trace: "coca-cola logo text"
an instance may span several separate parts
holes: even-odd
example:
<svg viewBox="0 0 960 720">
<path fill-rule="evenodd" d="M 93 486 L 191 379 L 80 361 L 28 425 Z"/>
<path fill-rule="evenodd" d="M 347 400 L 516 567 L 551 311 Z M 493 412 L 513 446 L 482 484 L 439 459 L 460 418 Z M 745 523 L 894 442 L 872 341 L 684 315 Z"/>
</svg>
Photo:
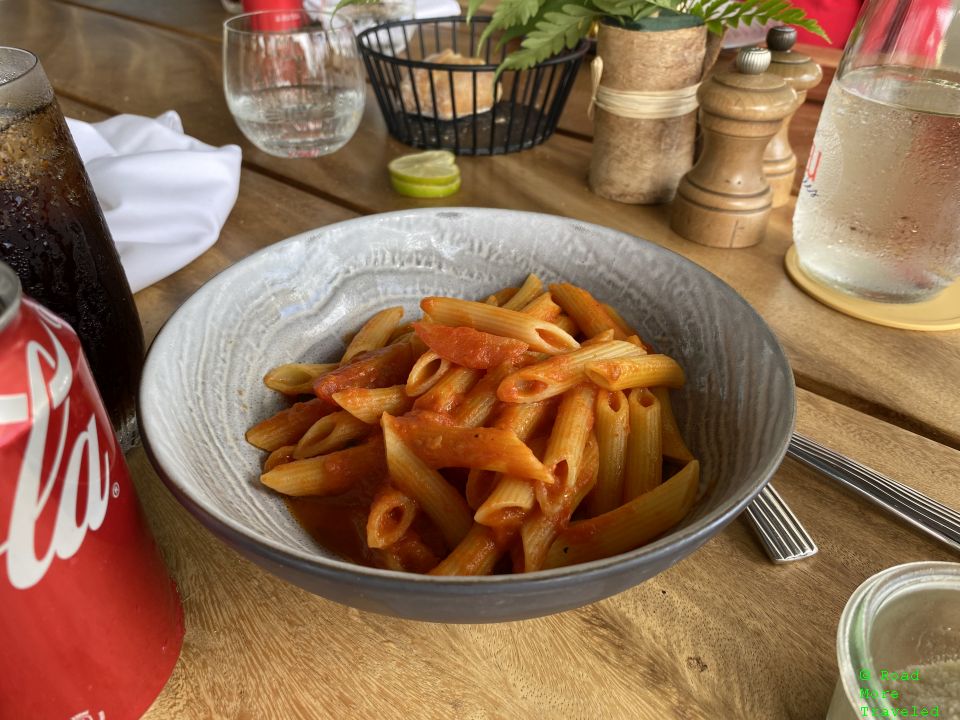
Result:
<svg viewBox="0 0 960 720">
<path fill-rule="evenodd" d="M 111 494 L 109 444 L 102 452 L 96 414 L 92 409 L 83 429 L 73 437 L 69 437 L 68 425 L 74 373 L 70 358 L 52 329 L 63 327 L 56 317 L 41 310 L 40 319 L 49 341 L 48 347 L 36 340 L 28 341 L 25 352 L 28 386 L 26 394 L 0 395 L 0 425 L 32 423 L 16 480 L 7 541 L 0 545 L 0 562 L 5 558 L 6 575 L 14 588 L 27 589 L 40 582 L 56 558 L 65 559 L 72 557 L 80 548 L 88 531 L 96 531 L 103 524 Z M 53 491 L 62 481 L 62 490 L 50 538 L 37 538 L 38 521 L 51 499 Z M 78 520 L 77 515 L 81 473 L 85 467 L 87 492 L 84 516 Z"/>
</svg>

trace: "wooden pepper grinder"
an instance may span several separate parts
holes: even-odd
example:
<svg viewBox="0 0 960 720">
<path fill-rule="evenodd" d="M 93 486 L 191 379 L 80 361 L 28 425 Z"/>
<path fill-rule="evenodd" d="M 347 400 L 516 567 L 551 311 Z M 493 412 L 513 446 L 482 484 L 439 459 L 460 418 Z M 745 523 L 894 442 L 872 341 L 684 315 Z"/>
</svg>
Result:
<svg viewBox="0 0 960 720">
<path fill-rule="evenodd" d="M 784 120 L 780 129 L 767 146 L 764 156 L 764 171 L 773 192 L 773 207 L 779 207 L 789 203 L 797 166 L 797 159 L 789 140 L 789 126 L 795 112 L 805 101 L 807 91 L 820 83 L 822 79 L 822 69 L 806 55 L 792 51 L 797 38 L 797 30 L 789 25 L 770 28 L 767 35 L 767 45 L 771 52 L 771 63 L 768 72 L 782 77 L 797 93 L 797 104 Z"/>
<path fill-rule="evenodd" d="M 681 181 L 673 203 L 671 226 L 679 235 L 703 245 L 728 248 L 748 247 L 760 242 L 765 231 L 772 205 L 772 192 L 764 174 L 763 157 L 766 146 L 779 128 L 782 121 L 796 106 L 796 93 L 781 77 L 767 73 L 771 56 L 768 49 L 745 48 L 736 57 L 736 70 L 715 74 L 701 85 L 697 95 L 701 106 L 702 152 L 696 165 Z"/>
</svg>

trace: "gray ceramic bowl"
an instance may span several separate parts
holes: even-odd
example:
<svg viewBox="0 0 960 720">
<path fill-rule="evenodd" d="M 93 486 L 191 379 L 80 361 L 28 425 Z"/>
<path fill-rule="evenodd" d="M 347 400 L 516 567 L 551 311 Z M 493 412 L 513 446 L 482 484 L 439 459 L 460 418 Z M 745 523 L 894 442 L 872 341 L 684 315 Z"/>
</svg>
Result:
<svg viewBox="0 0 960 720">
<path fill-rule="evenodd" d="M 485 209 L 427 209 L 373 216 L 332 225 L 277 243 L 234 265 L 206 284 L 173 315 L 152 345 L 145 366 L 140 396 L 140 422 L 146 448 L 157 470 L 179 500 L 212 531 L 262 567 L 310 591 L 360 609 L 421 620 L 445 622 L 493 622 L 542 616 L 591 603 L 643 582 L 690 554 L 740 513 L 781 463 L 793 426 L 795 402 L 792 372 L 777 339 L 753 309 L 726 284 L 681 256 L 623 233 L 554 216 Z M 561 279 L 581 285 L 620 310 L 629 323 L 684 366 L 689 382 L 673 399 L 682 431 L 702 465 L 702 481 L 710 490 L 686 519 L 666 536 L 634 552 L 577 566 L 522 575 L 475 578 L 440 578 L 373 569 L 342 561 L 316 544 L 291 518 L 281 500 L 257 481 L 263 455 L 243 441 L 245 429 L 283 405 L 260 381 L 265 370 L 284 361 L 334 359 L 342 349 L 341 339 L 377 309 L 401 303 L 413 317 L 423 295 L 482 297 L 506 285 L 519 284 L 529 271 L 548 281 Z"/>
</svg>

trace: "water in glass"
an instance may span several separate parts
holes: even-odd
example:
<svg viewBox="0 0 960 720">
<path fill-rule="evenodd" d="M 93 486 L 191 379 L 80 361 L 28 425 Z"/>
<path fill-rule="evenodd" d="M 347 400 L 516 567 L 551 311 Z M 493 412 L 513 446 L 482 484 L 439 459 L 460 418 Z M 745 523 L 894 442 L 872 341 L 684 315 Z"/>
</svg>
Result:
<svg viewBox="0 0 960 720">
<path fill-rule="evenodd" d="M 254 145 L 270 154 L 283 157 L 316 157 L 334 152 L 347 143 L 356 131 L 361 119 L 365 100 L 365 90 L 360 59 L 349 19 L 324 14 L 314 17 L 300 11 L 251 13 L 232 19 L 225 24 L 224 63 L 224 87 L 229 108 L 242 132 Z"/>
<path fill-rule="evenodd" d="M 794 236 L 804 269 L 822 281 L 870 299 L 904 302 L 922 300 L 951 284 L 960 273 L 960 206 L 955 199 L 960 188 L 960 75 L 940 74 L 919 79 L 907 68 L 872 67 L 854 71 L 832 85 L 828 93 L 799 195 L 794 223 Z"/>
</svg>

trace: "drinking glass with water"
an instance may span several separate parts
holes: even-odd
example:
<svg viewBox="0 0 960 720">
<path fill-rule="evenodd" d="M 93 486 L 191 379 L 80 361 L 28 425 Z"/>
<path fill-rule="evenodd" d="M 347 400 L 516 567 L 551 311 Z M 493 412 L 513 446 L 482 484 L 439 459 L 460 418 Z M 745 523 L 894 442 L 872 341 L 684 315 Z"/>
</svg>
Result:
<svg viewBox="0 0 960 720">
<path fill-rule="evenodd" d="M 827 95 L 799 193 L 794 221 L 794 237 L 801 265 L 811 277 L 850 294 L 883 302 L 916 302 L 931 298 L 960 278 L 960 7 L 960 0 L 867 0 Z"/>
<path fill-rule="evenodd" d="M 346 144 L 354 134 L 362 118 L 365 96 L 363 72 L 351 22 L 348 18 L 330 14 L 288 10 L 251 13 L 230 19 L 224 25 L 224 89 L 229 108 L 242 133 L 257 147 L 270 154 L 281 157 L 316 157 L 334 152 Z"/>
</svg>

